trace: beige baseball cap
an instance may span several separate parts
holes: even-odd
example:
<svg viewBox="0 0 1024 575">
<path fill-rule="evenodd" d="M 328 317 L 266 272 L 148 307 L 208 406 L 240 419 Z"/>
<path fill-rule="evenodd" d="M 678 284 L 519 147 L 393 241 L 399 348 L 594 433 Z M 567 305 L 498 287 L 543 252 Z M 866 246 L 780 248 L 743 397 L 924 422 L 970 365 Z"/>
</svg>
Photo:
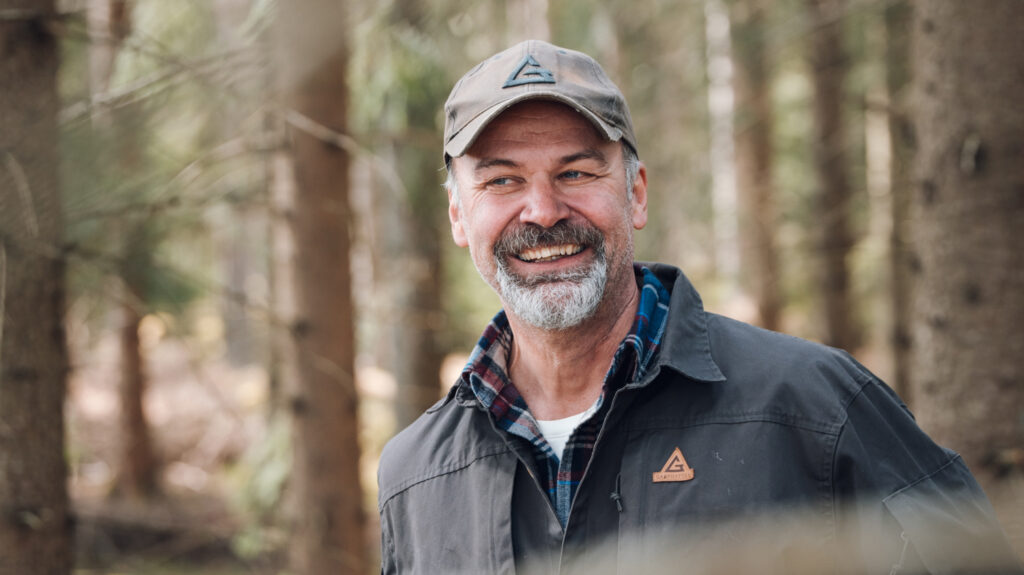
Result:
<svg viewBox="0 0 1024 575">
<path fill-rule="evenodd" d="M 590 120 L 609 141 L 625 140 L 636 152 L 637 146 L 630 114 L 624 96 L 596 61 L 588 55 L 536 40 L 530 40 L 518 44 L 485 60 L 469 71 L 456 83 L 445 105 L 444 151 L 446 163 L 450 158 L 462 156 L 491 121 L 514 104 L 527 100 L 538 99 L 558 101 L 570 106 Z"/>
</svg>

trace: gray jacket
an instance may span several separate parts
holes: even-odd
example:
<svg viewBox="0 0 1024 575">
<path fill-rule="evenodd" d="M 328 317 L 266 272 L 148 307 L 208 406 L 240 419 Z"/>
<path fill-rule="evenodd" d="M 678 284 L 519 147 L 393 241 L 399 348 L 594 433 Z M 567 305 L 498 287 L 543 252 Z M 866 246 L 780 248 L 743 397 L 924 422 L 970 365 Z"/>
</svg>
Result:
<svg viewBox="0 0 1024 575">
<path fill-rule="evenodd" d="M 616 392 L 564 530 L 537 480 L 533 448 L 522 439 L 497 430 L 470 390 L 461 384 L 387 444 L 378 467 L 383 573 L 630 573 L 700 571 L 701 566 L 743 571 L 747 556 L 781 566 L 779 572 L 796 571 L 794 554 L 815 562 L 806 572 L 1020 572 L 1018 562 L 995 519 L 992 508 L 958 455 L 933 443 L 916 425 L 911 414 L 890 389 L 845 353 L 704 312 L 699 296 L 680 270 L 668 266 L 647 264 L 672 293 L 668 324 L 658 357 L 642 381 L 629 383 Z"/>
</svg>

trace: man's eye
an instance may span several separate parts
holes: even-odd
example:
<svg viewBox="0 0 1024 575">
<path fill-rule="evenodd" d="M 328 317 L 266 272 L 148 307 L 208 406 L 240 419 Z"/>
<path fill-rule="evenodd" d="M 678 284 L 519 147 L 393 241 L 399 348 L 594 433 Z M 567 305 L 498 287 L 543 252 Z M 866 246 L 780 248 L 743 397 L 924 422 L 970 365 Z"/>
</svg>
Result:
<svg viewBox="0 0 1024 575">
<path fill-rule="evenodd" d="M 582 179 L 589 176 L 591 174 L 577 170 L 569 170 L 561 174 L 561 178 L 565 180 L 577 180 Z"/>
<path fill-rule="evenodd" d="M 512 184 L 512 179 L 508 177 L 499 177 L 488 181 L 486 185 L 493 186 L 504 186 Z"/>
</svg>

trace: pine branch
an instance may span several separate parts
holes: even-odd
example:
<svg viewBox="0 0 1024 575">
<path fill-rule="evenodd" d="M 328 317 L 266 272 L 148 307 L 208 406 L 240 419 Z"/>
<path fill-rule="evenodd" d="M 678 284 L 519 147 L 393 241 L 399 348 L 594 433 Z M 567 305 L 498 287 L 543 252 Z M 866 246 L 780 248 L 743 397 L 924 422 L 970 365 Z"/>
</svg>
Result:
<svg viewBox="0 0 1024 575">
<path fill-rule="evenodd" d="M 212 77 L 215 73 L 228 71 L 237 73 L 248 65 L 259 64 L 246 61 L 247 54 L 242 51 L 237 50 L 215 55 L 198 62 L 185 64 L 180 62 L 131 83 L 121 88 L 94 95 L 90 100 L 83 100 L 70 105 L 62 110 L 59 117 L 61 124 L 66 125 L 91 117 L 97 114 L 139 103 L 185 83 L 197 77 Z M 226 90 L 226 86 L 219 86 Z"/>
</svg>

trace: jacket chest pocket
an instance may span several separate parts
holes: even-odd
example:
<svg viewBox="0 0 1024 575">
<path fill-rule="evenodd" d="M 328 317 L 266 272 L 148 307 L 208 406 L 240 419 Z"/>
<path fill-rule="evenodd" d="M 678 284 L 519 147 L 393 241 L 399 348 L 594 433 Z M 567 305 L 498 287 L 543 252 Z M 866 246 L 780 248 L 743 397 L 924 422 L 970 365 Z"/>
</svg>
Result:
<svg viewBox="0 0 1024 575">
<path fill-rule="evenodd" d="M 679 572 L 682 557 L 690 565 L 696 560 L 715 560 L 708 555 L 727 548 L 719 544 L 761 540 L 759 530 L 767 530 L 771 538 L 788 537 L 776 528 L 781 523 L 798 522 L 809 509 L 820 519 L 829 513 L 831 497 L 828 480 L 827 451 L 818 437 L 797 428 L 758 421 L 681 425 L 648 420 L 643 428 L 630 428 L 622 460 L 618 491 L 622 508 L 619 518 L 618 564 L 620 573 L 656 558 L 669 565 L 648 565 L 650 572 Z M 810 532 L 816 543 L 827 537 L 826 531 L 816 527 Z"/>
</svg>

